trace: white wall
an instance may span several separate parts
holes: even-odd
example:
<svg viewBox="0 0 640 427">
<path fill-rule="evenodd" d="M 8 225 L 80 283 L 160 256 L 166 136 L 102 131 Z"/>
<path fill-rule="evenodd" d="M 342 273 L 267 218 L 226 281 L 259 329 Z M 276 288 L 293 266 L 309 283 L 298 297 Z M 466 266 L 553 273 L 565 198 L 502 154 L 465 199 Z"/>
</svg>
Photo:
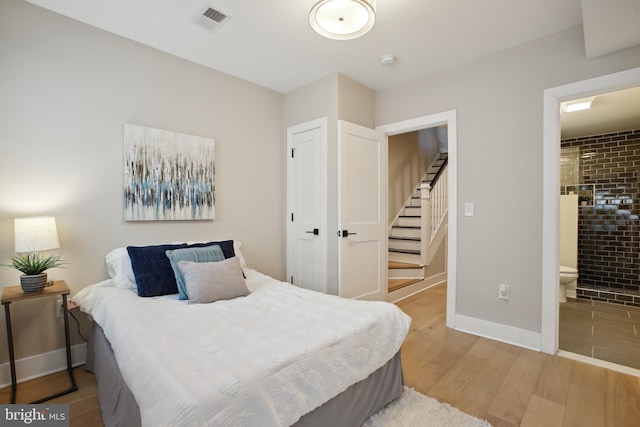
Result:
<svg viewBox="0 0 640 427">
<path fill-rule="evenodd" d="M 582 27 L 572 29 L 468 64 L 464 66 L 376 92 L 376 126 L 453 109 L 457 110 L 458 150 L 458 218 L 448 218 L 458 223 L 457 256 L 457 312 L 461 315 L 495 325 L 505 325 L 536 334 L 541 332 L 542 252 L 542 201 L 543 91 L 547 88 L 640 66 L 640 46 L 590 60 L 585 59 Z M 511 300 L 506 303 L 497 299 L 498 283 L 511 284 Z M 475 217 L 464 217 L 462 206 L 466 202 L 475 202 Z"/>
<path fill-rule="evenodd" d="M 388 221 L 390 225 L 405 205 L 407 200 L 421 181 L 426 172 L 426 159 L 422 152 L 419 142 L 419 132 L 415 131 L 388 137 L 388 174 L 389 178 L 388 195 Z"/>
<path fill-rule="evenodd" d="M 561 266 L 569 267 L 577 269 L 578 264 L 578 194 L 569 194 L 560 196 L 559 253 L 559 262 Z"/>
<path fill-rule="evenodd" d="M 283 95 L 261 87 L 186 61 L 61 16 L 19 0 L 3 0 L 0 4 L 0 236 L 0 263 L 5 263 L 13 253 L 13 217 L 46 214 L 56 215 L 63 258 L 69 262 L 68 268 L 51 270 L 50 277 L 66 280 L 74 292 L 107 277 L 103 257 L 111 248 L 132 244 L 147 244 L 200 239 L 235 238 L 243 242 L 243 251 L 250 266 L 278 278 L 284 278 L 284 162 Z M 216 220 L 197 222 L 124 222 L 123 217 L 123 173 L 122 126 L 126 122 L 214 138 L 216 145 Z M 13 304 L 17 358 L 64 347 L 59 321 L 55 321 L 54 301 L 39 300 Z M 0 285 L 18 284 L 19 272 L 8 268 L 0 268 Z M 0 344 L 0 363 L 8 359 L 6 345 Z M 6 343 L 4 320 L 0 320 L 0 343 Z"/>
</svg>

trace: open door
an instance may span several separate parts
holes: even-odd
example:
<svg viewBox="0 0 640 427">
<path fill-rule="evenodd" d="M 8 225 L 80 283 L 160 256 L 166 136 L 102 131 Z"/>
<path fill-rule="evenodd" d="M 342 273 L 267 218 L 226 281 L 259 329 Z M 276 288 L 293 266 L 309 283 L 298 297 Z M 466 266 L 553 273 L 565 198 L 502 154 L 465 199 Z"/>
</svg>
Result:
<svg viewBox="0 0 640 427">
<path fill-rule="evenodd" d="M 343 121 L 338 121 L 338 211 L 339 239 L 338 292 L 341 297 L 374 300 L 387 300 L 387 225 L 387 195 L 388 191 L 387 172 L 387 136 L 382 132 Z"/>
</svg>

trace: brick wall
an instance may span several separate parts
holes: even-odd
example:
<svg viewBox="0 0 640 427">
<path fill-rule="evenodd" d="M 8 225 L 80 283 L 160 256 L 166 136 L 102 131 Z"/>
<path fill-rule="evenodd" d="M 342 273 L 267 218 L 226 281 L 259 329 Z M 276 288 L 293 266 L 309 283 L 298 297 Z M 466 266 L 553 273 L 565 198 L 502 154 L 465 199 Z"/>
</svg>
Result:
<svg viewBox="0 0 640 427">
<path fill-rule="evenodd" d="M 578 222 L 578 254 L 579 288 L 593 288 L 614 294 L 637 294 L 640 288 L 640 129 L 636 130 L 562 140 L 561 145 L 563 152 L 577 147 L 580 151 L 579 167 L 580 184 L 595 184 L 595 201 L 593 206 L 580 206 Z M 597 299 L 609 299 L 607 296 L 600 298 L 600 294 L 587 295 L 583 292 L 578 292 L 579 296 L 593 296 Z M 620 296 L 620 302 L 627 301 L 633 303 L 635 298 Z"/>
</svg>

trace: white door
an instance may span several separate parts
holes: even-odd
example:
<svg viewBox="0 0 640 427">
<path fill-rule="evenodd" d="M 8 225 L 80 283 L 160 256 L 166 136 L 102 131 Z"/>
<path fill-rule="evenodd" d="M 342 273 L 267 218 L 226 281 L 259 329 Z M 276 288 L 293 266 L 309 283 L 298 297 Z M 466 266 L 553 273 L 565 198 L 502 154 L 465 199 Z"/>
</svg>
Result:
<svg viewBox="0 0 640 427">
<path fill-rule="evenodd" d="M 387 194 L 388 190 L 387 173 L 387 137 L 384 133 L 347 122 L 338 121 L 338 152 L 339 174 L 338 178 L 339 242 L 339 295 L 343 297 L 373 300 L 386 300 L 387 292 Z"/>
<path fill-rule="evenodd" d="M 287 135 L 288 158 L 287 189 L 288 193 L 287 259 L 287 277 L 290 282 L 298 286 L 327 293 L 327 227 L 326 204 L 327 193 L 326 182 L 326 161 L 327 119 L 323 118 L 289 128 Z"/>
</svg>

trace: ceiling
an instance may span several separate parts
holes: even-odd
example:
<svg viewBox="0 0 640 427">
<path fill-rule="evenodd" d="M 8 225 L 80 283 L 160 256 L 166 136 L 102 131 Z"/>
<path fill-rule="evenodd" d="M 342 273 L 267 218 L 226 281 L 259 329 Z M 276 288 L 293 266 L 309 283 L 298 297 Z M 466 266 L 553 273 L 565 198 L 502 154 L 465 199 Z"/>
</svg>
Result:
<svg viewBox="0 0 640 427">
<path fill-rule="evenodd" d="M 561 113 L 561 138 L 563 139 L 594 135 L 634 129 L 640 129 L 640 87 L 607 93 L 584 99 L 593 99 L 592 106 L 589 110 Z M 578 102 L 581 100 L 573 100 L 563 104 Z"/>
<path fill-rule="evenodd" d="M 174 55 L 277 91 L 286 93 L 336 72 L 342 73 L 376 91 L 432 73 L 456 67 L 482 57 L 580 25 L 586 15 L 585 32 L 599 20 L 588 17 L 608 15 L 609 27 L 597 27 L 585 34 L 588 52 L 595 49 L 606 53 L 636 43 L 637 30 L 625 40 L 609 40 L 624 16 L 640 13 L 622 0 L 594 0 L 581 4 L 591 7 L 583 13 L 580 0 L 376 0 L 376 24 L 371 31 L 359 39 L 338 41 L 321 37 L 312 30 L 308 21 L 308 13 L 315 0 L 25 0 L 50 10 Z M 562 114 L 562 138 L 568 138 L 603 133 L 622 128 L 640 128 L 640 89 L 597 96 L 591 110 Z M 214 33 L 193 23 L 206 7 L 213 7 L 231 17 Z M 396 56 L 395 65 L 385 67 L 380 63 L 382 55 Z M 633 18 L 630 27 L 637 27 Z"/>
<path fill-rule="evenodd" d="M 314 0 L 26 0 L 32 3 L 113 33 L 282 93 L 286 93 L 333 73 L 340 72 L 372 89 L 377 90 L 462 64 L 578 25 L 582 23 L 581 0 L 377 0 L 375 27 L 360 39 L 340 41 L 326 39 L 313 32 L 308 21 L 308 14 Z M 232 16 L 218 31 L 212 33 L 192 22 L 207 4 Z M 380 65 L 380 58 L 388 53 L 398 58 L 395 65 L 387 67 Z"/>
</svg>

